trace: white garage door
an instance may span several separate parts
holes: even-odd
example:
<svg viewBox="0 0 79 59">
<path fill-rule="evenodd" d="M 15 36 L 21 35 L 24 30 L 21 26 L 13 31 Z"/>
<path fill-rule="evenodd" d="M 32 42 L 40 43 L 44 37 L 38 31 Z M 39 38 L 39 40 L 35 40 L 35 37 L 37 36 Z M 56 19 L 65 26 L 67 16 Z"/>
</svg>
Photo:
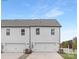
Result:
<svg viewBox="0 0 79 59">
<path fill-rule="evenodd" d="M 58 45 L 59 44 L 53 43 L 49 43 L 45 42 L 47 43 L 44 42 L 42 43 L 35 43 L 33 46 L 33 51 L 36 52 L 57 52 L 59 48 Z"/>
<path fill-rule="evenodd" d="M 18 43 L 20 44 L 6 44 L 5 47 L 5 52 L 24 52 L 24 49 L 29 47 L 27 46 L 23 43 Z"/>
</svg>

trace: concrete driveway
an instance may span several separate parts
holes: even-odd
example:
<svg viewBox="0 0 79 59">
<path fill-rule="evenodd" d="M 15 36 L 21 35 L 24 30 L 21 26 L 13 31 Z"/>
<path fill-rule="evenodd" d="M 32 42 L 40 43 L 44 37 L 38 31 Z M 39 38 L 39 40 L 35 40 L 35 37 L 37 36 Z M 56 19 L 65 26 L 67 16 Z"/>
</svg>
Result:
<svg viewBox="0 0 79 59">
<path fill-rule="evenodd" d="M 63 58 L 57 53 L 34 53 L 27 55 L 29 54 L 17 53 L 2 53 L 1 55 L 1 59 L 65 59 Z"/>
<path fill-rule="evenodd" d="M 26 59 L 65 59 L 63 58 L 57 53 L 33 53 L 29 55 Z"/>
<path fill-rule="evenodd" d="M 22 53 L 2 53 L 1 55 L 1 59 L 17 59 L 24 54 Z"/>
</svg>

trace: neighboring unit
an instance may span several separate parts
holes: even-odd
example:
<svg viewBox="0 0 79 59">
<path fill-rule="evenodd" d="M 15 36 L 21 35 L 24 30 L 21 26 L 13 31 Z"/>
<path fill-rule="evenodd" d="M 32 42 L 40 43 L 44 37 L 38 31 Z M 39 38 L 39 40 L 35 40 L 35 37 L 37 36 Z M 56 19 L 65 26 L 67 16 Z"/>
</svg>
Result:
<svg viewBox="0 0 79 59">
<path fill-rule="evenodd" d="M 20 19 L 16 20 L 1 20 L 1 43 L 2 51 L 5 52 L 24 52 L 25 49 L 30 49 L 28 48 L 32 49 L 33 52 L 57 52 L 59 50 L 60 36 L 60 29 L 61 25 L 54 19 L 28 19 L 22 20 L 24 19 Z"/>
</svg>

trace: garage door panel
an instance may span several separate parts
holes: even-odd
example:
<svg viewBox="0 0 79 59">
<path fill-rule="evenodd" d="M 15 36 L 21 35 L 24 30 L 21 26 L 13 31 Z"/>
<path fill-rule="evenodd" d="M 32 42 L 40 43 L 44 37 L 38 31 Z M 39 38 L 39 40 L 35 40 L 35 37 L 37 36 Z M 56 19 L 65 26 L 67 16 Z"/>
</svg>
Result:
<svg viewBox="0 0 79 59">
<path fill-rule="evenodd" d="M 59 49 L 58 48 L 57 44 L 48 43 L 42 44 L 38 44 L 38 43 L 34 45 L 33 50 L 33 51 L 38 52 L 55 52 Z"/>
<path fill-rule="evenodd" d="M 27 46 L 24 44 L 6 44 L 5 48 L 5 52 L 23 52 L 25 48 L 27 48 L 29 46 L 25 47 Z"/>
</svg>

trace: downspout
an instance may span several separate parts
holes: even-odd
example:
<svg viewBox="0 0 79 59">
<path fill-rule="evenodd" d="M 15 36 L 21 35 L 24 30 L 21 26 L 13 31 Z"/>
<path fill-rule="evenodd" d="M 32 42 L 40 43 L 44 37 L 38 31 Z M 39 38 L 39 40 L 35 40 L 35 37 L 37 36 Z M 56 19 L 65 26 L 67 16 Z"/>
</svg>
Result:
<svg viewBox="0 0 79 59">
<path fill-rule="evenodd" d="M 61 47 L 60 48 L 60 43 L 61 39 L 60 41 L 61 37 L 60 28 L 59 26 L 59 50 Z"/>
<path fill-rule="evenodd" d="M 29 27 L 29 49 L 33 49 L 31 47 L 31 27 Z"/>
</svg>

